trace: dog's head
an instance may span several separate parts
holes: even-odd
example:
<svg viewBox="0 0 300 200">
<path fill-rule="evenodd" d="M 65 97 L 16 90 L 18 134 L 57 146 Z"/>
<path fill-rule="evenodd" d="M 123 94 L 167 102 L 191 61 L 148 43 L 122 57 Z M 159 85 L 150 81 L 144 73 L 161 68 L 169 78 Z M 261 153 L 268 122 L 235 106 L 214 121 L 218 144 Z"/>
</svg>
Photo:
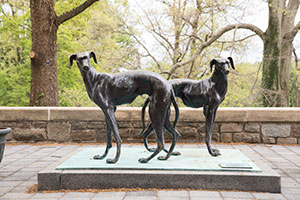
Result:
<svg viewBox="0 0 300 200">
<path fill-rule="evenodd" d="M 89 71 L 90 67 L 91 67 L 90 60 L 92 57 L 97 65 L 97 61 L 96 56 L 94 52 L 84 52 L 82 53 L 74 54 L 70 56 L 70 66 L 72 66 L 73 62 L 73 60 L 76 60 L 78 66 L 81 72 L 82 71 Z"/>
<path fill-rule="evenodd" d="M 232 69 L 235 69 L 232 57 L 228 57 L 227 59 L 215 59 L 211 60 L 210 65 L 211 72 L 213 67 L 215 64 L 215 70 L 219 71 L 226 75 L 229 74 L 230 70 L 228 69 L 230 68 L 229 65 L 231 65 Z"/>
</svg>

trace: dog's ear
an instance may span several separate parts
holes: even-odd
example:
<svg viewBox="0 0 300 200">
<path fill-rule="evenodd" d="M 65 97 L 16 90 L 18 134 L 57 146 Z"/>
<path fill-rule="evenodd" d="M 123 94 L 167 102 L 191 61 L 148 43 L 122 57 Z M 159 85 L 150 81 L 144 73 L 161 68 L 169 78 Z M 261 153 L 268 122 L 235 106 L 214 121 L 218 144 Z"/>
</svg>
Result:
<svg viewBox="0 0 300 200">
<path fill-rule="evenodd" d="M 232 68 L 232 69 L 236 70 L 235 69 L 232 57 L 231 57 L 226 58 L 229 60 Z"/>
<path fill-rule="evenodd" d="M 90 58 L 93 58 L 95 63 L 97 64 L 97 61 L 96 56 L 94 52 L 90 52 Z"/>
<path fill-rule="evenodd" d="M 77 56 L 78 55 L 74 54 L 70 56 L 70 68 L 72 66 L 73 62 L 74 59 L 75 61 Z"/>
<path fill-rule="evenodd" d="M 217 64 L 217 60 L 216 59 L 212 59 L 214 60 L 211 60 L 210 65 L 210 69 L 212 73 L 212 69 L 213 65 Z"/>
</svg>

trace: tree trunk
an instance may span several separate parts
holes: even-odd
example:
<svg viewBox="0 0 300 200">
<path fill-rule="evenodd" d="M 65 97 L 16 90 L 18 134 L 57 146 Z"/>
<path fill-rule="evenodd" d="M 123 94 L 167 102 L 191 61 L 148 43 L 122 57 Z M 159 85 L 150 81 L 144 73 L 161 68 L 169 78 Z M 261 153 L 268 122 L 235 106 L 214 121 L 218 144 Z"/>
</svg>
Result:
<svg viewBox="0 0 300 200">
<path fill-rule="evenodd" d="M 31 17 L 32 29 L 32 42 L 31 63 L 31 85 L 30 106 L 57 106 L 58 104 L 57 74 L 57 64 L 56 57 L 57 43 L 56 45 L 57 38 L 57 34 L 58 26 L 56 20 L 56 16 L 54 8 L 54 0 L 30 0 Z"/>
<path fill-rule="evenodd" d="M 266 108 L 266 106 L 280 106 L 281 102 L 280 99 L 282 98 L 278 92 L 280 87 L 279 86 L 280 54 L 280 46 L 281 40 L 280 42 L 281 32 L 281 15 L 278 9 L 274 9 L 279 6 L 277 0 L 277 5 L 274 5 L 275 7 L 269 5 L 269 21 L 268 28 L 265 33 L 264 45 L 263 60 L 262 84 L 263 92 L 263 104 Z"/>
<path fill-rule="evenodd" d="M 269 23 L 268 28 L 265 33 L 264 46 L 263 72 L 262 77 L 263 99 L 263 105 L 267 107 L 279 107 L 288 106 L 288 86 L 290 69 L 291 59 L 293 48 L 293 41 L 296 34 L 292 34 L 295 30 L 294 24 L 296 15 L 299 5 L 299 0 L 290 0 L 286 6 L 286 0 L 269 0 Z"/>
<path fill-rule="evenodd" d="M 91 5 L 100 0 L 87 0 L 72 10 L 57 16 L 55 10 L 55 0 L 30 0 L 31 21 L 32 31 L 32 50 L 30 54 L 31 62 L 31 83 L 30 106 L 58 106 L 58 97 L 57 74 L 57 55 L 56 57 L 57 49 L 57 33 L 59 25 L 81 13 Z"/>
</svg>

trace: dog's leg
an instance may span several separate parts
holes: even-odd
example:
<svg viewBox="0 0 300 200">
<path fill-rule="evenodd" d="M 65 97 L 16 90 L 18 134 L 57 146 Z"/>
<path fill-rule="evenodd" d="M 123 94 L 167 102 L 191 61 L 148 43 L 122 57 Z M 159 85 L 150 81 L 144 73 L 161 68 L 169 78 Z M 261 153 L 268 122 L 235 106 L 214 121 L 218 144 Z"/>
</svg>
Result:
<svg viewBox="0 0 300 200">
<path fill-rule="evenodd" d="M 181 153 L 177 151 L 175 152 L 173 152 L 173 150 L 177 141 L 180 136 L 180 135 L 176 129 L 175 128 L 176 125 L 178 120 L 175 119 L 175 122 L 172 127 L 170 120 L 171 111 L 170 107 L 169 107 L 166 118 L 165 124 L 164 126 L 167 131 L 172 137 L 172 146 L 174 143 L 174 145 L 173 149 L 171 145 L 170 149 L 172 148 L 170 155 L 176 156 L 181 155 Z M 170 150 L 169 151 L 164 148 L 163 150 L 168 154 L 169 154 Z M 163 160 L 165 159 L 160 159 Z"/>
<path fill-rule="evenodd" d="M 121 139 L 119 135 L 118 126 L 117 128 L 117 123 L 114 112 L 114 108 L 108 108 L 104 113 L 106 117 L 108 124 L 110 127 L 114 135 L 115 141 L 116 139 L 117 146 L 117 150 L 115 158 L 111 159 L 107 159 L 106 162 L 109 163 L 116 163 L 118 160 L 120 156 L 121 146 Z"/>
<path fill-rule="evenodd" d="M 211 127 L 212 125 L 212 131 L 213 131 L 215 119 L 216 117 L 216 112 L 218 108 L 218 105 L 214 110 L 213 118 L 212 123 Z M 219 150 L 215 148 L 211 148 L 213 153 L 214 151 L 216 155 L 217 154 L 218 155 L 216 156 L 221 155 L 220 150 Z"/>
<path fill-rule="evenodd" d="M 147 139 L 149 135 L 150 135 L 153 130 L 153 128 L 151 122 L 145 131 L 144 130 L 143 137 L 143 142 L 146 149 L 150 152 L 155 152 L 156 149 L 154 148 L 150 148 L 148 147 L 148 143 Z"/>
<path fill-rule="evenodd" d="M 151 122 L 150 123 L 145 131 L 145 121 L 144 119 L 145 115 L 145 111 L 147 106 L 150 101 L 150 100 L 149 96 L 144 103 L 143 108 L 142 106 L 141 117 L 142 125 L 143 125 L 141 133 L 139 133 L 139 137 L 141 135 L 143 135 L 143 142 L 146 149 L 150 152 L 154 152 L 155 150 L 155 148 L 149 148 L 148 145 L 147 139 L 149 135 L 150 135 L 153 130 L 153 128 Z"/>
<path fill-rule="evenodd" d="M 149 148 L 148 145 L 148 141 L 147 139 L 153 130 L 152 124 L 150 123 L 146 130 L 143 133 L 142 131 L 143 136 L 143 140 L 145 148 L 150 152 L 153 152 L 157 149 L 153 148 Z M 172 152 L 171 154 L 172 156 L 176 156 L 181 155 L 181 153 L 177 151 L 176 152 Z M 171 108 L 170 110 L 169 108 L 168 112 L 168 116 L 165 118 L 167 119 L 171 118 L 170 117 Z M 169 131 L 167 132 L 173 137 L 171 138 L 175 137 L 172 135 L 174 134 Z M 165 148 L 164 147 L 164 152 L 168 153 L 169 151 Z"/>
<path fill-rule="evenodd" d="M 220 151 L 217 149 L 211 147 L 211 139 L 214 125 L 214 121 L 216 112 L 216 108 L 212 108 L 211 106 L 205 106 L 204 108 L 204 112 L 206 120 L 206 134 L 205 141 L 209 152 L 212 156 L 216 156 L 221 155 Z"/>
<path fill-rule="evenodd" d="M 156 149 L 154 148 L 150 148 L 148 147 L 148 143 L 147 139 L 149 135 L 150 135 L 153 130 L 152 124 L 150 123 L 146 130 L 146 131 L 143 132 L 143 142 L 146 149 L 150 152 L 155 152 Z M 171 155 L 178 156 L 176 155 L 181 155 L 181 153 L 179 152 L 172 152 Z M 170 110 L 169 108 L 167 115 L 166 120 L 169 119 L 170 115 Z M 168 132 L 172 137 L 173 138 L 174 138 L 173 133 L 169 131 Z M 169 152 L 166 148 L 162 149 L 167 153 Z M 168 130 L 166 127 L 165 128 Z"/>
<path fill-rule="evenodd" d="M 151 102 L 149 108 L 149 114 L 152 125 L 156 133 L 157 147 L 154 153 L 152 154 L 147 158 L 141 158 L 140 157 L 139 162 L 144 163 L 146 163 L 158 154 L 164 147 L 164 142 L 163 133 L 164 127 L 163 129 L 166 114 L 165 105 L 160 105 L 156 103 Z M 156 101 L 159 102 L 163 102 L 162 100 L 160 101 Z"/>
<path fill-rule="evenodd" d="M 170 148 L 169 151 L 165 151 L 167 152 L 167 155 L 165 156 L 159 156 L 158 159 L 161 160 L 166 160 L 172 155 L 181 155 L 181 153 L 179 152 L 173 152 L 174 149 L 180 135 L 177 130 L 173 127 L 169 119 L 169 116 L 167 116 L 165 123 L 165 127 L 170 134 L 172 135 L 172 143 Z"/>
<path fill-rule="evenodd" d="M 96 155 L 95 154 L 94 159 L 104 159 L 107 155 L 109 151 L 109 150 L 112 146 L 112 131 L 109 125 L 108 126 L 109 122 L 108 123 L 106 118 L 107 134 L 107 145 L 104 153 L 102 154 L 104 155 Z"/>
</svg>

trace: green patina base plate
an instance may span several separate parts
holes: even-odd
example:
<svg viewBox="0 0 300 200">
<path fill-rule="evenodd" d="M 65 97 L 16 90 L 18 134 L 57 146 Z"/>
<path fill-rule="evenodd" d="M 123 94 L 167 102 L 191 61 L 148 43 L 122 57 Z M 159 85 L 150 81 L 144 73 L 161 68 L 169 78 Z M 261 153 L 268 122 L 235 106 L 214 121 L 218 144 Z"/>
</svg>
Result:
<svg viewBox="0 0 300 200">
<path fill-rule="evenodd" d="M 97 148 L 87 148 L 75 154 L 57 167 L 56 170 L 89 170 L 94 169 L 101 170 L 99 169 L 106 170 L 180 170 L 203 171 L 234 171 L 257 172 L 263 172 L 260 168 L 238 149 L 220 149 L 222 155 L 217 157 L 212 157 L 206 149 L 191 149 L 185 148 L 175 149 L 182 154 L 179 156 L 172 156 L 166 161 L 157 160 L 157 156 L 147 163 L 139 163 L 138 158 L 145 158 L 151 155 L 151 152 L 146 151 L 143 147 L 138 148 L 128 147 L 123 147 L 121 150 L 121 155 L 119 161 L 115 164 L 106 164 L 106 158 L 113 158 L 116 152 L 114 147 L 111 149 L 107 157 L 103 160 L 94 160 L 93 156 L 104 152 L 105 148 L 101 147 Z M 161 152 L 159 155 L 165 155 L 165 152 Z"/>
</svg>

